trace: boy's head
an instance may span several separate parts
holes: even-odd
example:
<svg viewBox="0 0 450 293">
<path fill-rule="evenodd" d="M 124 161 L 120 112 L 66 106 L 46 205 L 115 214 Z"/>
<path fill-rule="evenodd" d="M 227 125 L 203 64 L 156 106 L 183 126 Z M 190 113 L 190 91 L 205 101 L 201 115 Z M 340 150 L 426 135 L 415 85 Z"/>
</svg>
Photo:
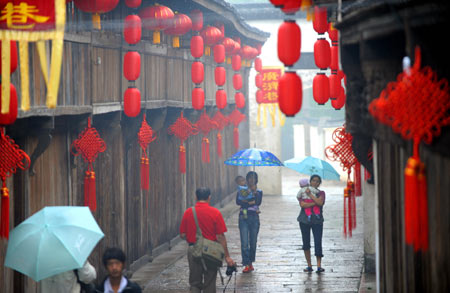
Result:
<svg viewBox="0 0 450 293">
<path fill-rule="evenodd" d="M 205 187 L 201 187 L 196 190 L 196 194 L 197 200 L 208 200 L 208 197 L 209 199 L 211 193 L 209 188 Z"/>
<path fill-rule="evenodd" d="M 242 176 L 237 176 L 235 179 L 236 184 L 242 186 L 246 185 L 246 179 Z"/>
<path fill-rule="evenodd" d="M 125 258 L 126 260 L 125 254 L 121 249 L 116 247 L 106 249 L 103 255 L 103 263 L 108 272 L 108 275 L 113 278 L 118 278 L 122 276 L 122 272 L 124 268 L 125 262 Z"/>
<path fill-rule="evenodd" d="M 299 183 L 300 187 L 305 187 L 309 186 L 309 180 L 307 178 L 304 178 L 300 179 Z"/>
</svg>

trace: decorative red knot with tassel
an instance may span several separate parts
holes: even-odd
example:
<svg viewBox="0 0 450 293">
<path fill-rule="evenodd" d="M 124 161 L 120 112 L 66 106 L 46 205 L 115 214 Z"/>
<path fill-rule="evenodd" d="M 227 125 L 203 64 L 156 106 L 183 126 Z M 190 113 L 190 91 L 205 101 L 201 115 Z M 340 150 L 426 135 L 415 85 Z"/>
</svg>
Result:
<svg viewBox="0 0 450 293">
<path fill-rule="evenodd" d="M 95 174 L 93 164 L 99 153 L 106 151 L 106 145 L 103 139 L 101 139 L 99 134 L 95 128 L 91 127 L 91 118 L 88 118 L 88 125 L 79 136 L 72 144 L 71 149 L 71 153 L 75 156 L 81 155 L 83 159 L 88 165 L 88 167 L 85 173 L 84 184 L 84 200 L 85 206 L 89 206 L 91 211 L 96 211 L 97 204 L 96 199 L 96 189 Z"/>
<path fill-rule="evenodd" d="M 228 125 L 229 123 L 229 121 L 227 117 L 223 115 L 220 111 L 217 111 L 215 115 L 214 115 L 212 119 L 217 123 L 217 125 L 216 129 L 218 130 L 217 137 L 217 151 L 218 157 L 222 157 L 223 152 L 222 151 L 222 136 L 220 132 L 224 129 L 224 127 Z"/>
<path fill-rule="evenodd" d="M 182 173 L 186 173 L 186 150 L 184 146 L 184 142 L 189 136 L 198 134 L 198 130 L 196 126 L 183 116 L 183 112 L 181 112 L 180 117 L 178 117 L 176 121 L 171 125 L 170 125 L 168 129 L 168 133 L 175 136 L 180 139 L 181 143 L 179 149 L 179 171 Z"/>
<path fill-rule="evenodd" d="M 420 48 L 416 47 L 414 65 L 398 75 L 397 80 L 388 84 L 386 88 L 381 92 L 380 96 L 372 101 L 369 106 L 369 111 L 378 121 L 391 127 L 393 131 L 399 133 L 404 139 L 413 141 L 413 156 L 408 159 L 404 173 L 404 205 L 405 239 L 406 243 L 414 246 L 415 251 L 421 250 L 426 251 L 429 245 L 427 186 L 425 164 L 420 160 L 419 147 L 421 141 L 430 144 L 433 138 L 440 135 L 442 127 L 450 125 L 450 98 L 448 81 L 444 79 L 438 80 L 437 74 L 429 67 L 421 67 L 421 53 Z"/>
<path fill-rule="evenodd" d="M 152 142 L 158 138 L 154 134 L 153 130 L 147 122 L 146 120 L 146 116 L 144 113 L 142 122 L 141 127 L 138 133 L 138 142 L 142 150 L 142 154 L 140 167 L 141 183 L 141 189 L 148 191 L 149 189 L 149 160 L 147 150 L 148 145 Z"/>
<path fill-rule="evenodd" d="M 228 116 L 229 121 L 234 124 L 233 137 L 233 141 L 235 149 L 239 149 L 239 132 L 238 127 L 241 122 L 245 120 L 246 116 L 240 112 L 236 107 Z"/>
<path fill-rule="evenodd" d="M 352 232 L 356 227 L 356 213 L 355 190 L 355 185 L 350 179 L 352 167 L 355 167 L 358 162 L 356 157 L 353 152 L 352 147 L 352 142 L 353 138 L 351 134 L 346 132 L 345 126 L 340 127 L 335 130 L 332 135 L 332 139 L 336 144 L 328 146 L 325 150 L 325 154 L 328 159 L 332 161 L 338 161 L 343 168 L 348 173 L 347 186 L 344 190 L 344 226 L 343 231 L 344 237 L 352 237 Z"/>
<path fill-rule="evenodd" d="M 0 179 L 2 180 L 1 197 L 1 214 L 0 233 L 0 237 L 7 239 L 9 238 L 9 201 L 10 203 L 9 191 L 6 185 L 6 179 L 16 173 L 17 169 L 21 169 L 24 170 L 29 168 L 30 164 L 30 159 L 28 155 L 16 145 L 14 141 L 9 136 L 5 135 L 3 126 L 0 129 Z"/>
<path fill-rule="evenodd" d="M 206 110 L 204 110 L 197 122 L 196 121 L 195 125 L 199 131 L 203 134 L 202 143 L 202 161 L 206 163 L 210 163 L 210 162 L 209 139 L 207 137 L 210 131 L 213 129 L 218 127 L 218 124 L 210 118 L 206 112 Z"/>
</svg>

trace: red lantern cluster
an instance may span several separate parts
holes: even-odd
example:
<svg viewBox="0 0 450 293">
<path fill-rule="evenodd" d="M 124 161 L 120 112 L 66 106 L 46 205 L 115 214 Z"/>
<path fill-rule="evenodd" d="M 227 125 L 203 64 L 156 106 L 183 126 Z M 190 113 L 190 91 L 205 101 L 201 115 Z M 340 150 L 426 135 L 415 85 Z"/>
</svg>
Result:
<svg viewBox="0 0 450 293">
<path fill-rule="evenodd" d="M 263 98 L 263 93 L 262 89 L 263 79 L 261 71 L 262 73 L 262 62 L 260 58 L 258 58 L 260 57 L 256 58 L 254 63 L 257 73 L 255 77 L 255 84 L 258 89 L 256 92 L 256 101 L 259 105 L 262 102 Z"/>
<path fill-rule="evenodd" d="M 140 77 L 141 61 L 140 53 L 134 50 L 130 50 L 124 55 L 123 70 L 124 77 L 129 81 L 129 85 L 124 94 L 124 114 L 132 118 L 138 116 L 141 110 L 141 93 L 134 83 Z M 129 45 L 133 46 L 140 42 L 142 33 L 142 22 L 140 17 L 134 13 L 125 18 L 123 35 L 125 40 Z M 125 4 L 131 8 L 136 8 L 140 5 L 139 1 L 126 1 Z"/>
<path fill-rule="evenodd" d="M 233 86 L 236 91 L 235 96 L 235 103 L 237 108 L 244 108 L 245 106 L 245 97 L 241 91 L 243 85 L 242 78 L 241 74 L 239 72 L 241 68 L 242 63 L 241 62 L 241 57 L 238 53 L 232 57 L 232 67 L 235 72 L 233 76 Z"/>
<path fill-rule="evenodd" d="M 194 58 L 194 61 L 191 66 L 191 79 L 195 86 L 191 93 L 192 99 L 192 105 L 194 109 L 199 110 L 203 109 L 205 103 L 205 99 L 204 90 L 200 86 L 204 79 L 204 66 L 200 59 L 203 55 L 204 43 L 204 38 L 198 33 L 202 30 L 203 24 L 203 13 L 199 10 L 191 10 L 192 28 L 195 34 L 191 37 L 190 48 L 191 54 Z"/>
<path fill-rule="evenodd" d="M 214 59 L 217 64 L 215 71 L 215 82 L 218 87 L 216 94 L 216 105 L 219 109 L 223 109 L 227 104 L 227 96 L 226 91 L 222 88 L 225 84 L 226 80 L 226 70 L 224 66 L 226 51 L 225 46 L 221 43 L 219 43 L 214 46 Z"/>
<path fill-rule="evenodd" d="M 316 102 L 320 105 L 324 105 L 329 99 L 330 95 L 330 82 L 326 74 L 327 69 L 330 65 L 331 59 L 331 51 L 329 42 L 325 39 L 324 34 L 328 29 L 327 13 L 327 9 L 322 7 L 314 6 L 314 14 L 313 27 L 315 31 L 319 34 L 318 38 L 314 45 L 314 58 L 316 66 L 321 70 L 319 71 L 313 80 L 313 97 Z"/>
<path fill-rule="evenodd" d="M 0 111 L 0 121 L 0 125 L 7 125 L 12 124 L 16 121 L 18 112 L 18 103 L 17 92 L 15 87 L 11 82 L 10 84 L 9 107 L 6 104 L 5 106 L 9 110 L 5 113 L 1 113 L 3 111 Z M 6 42 L 10 42 L 10 58 L 9 56 L 10 64 L 10 76 L 17 69 L 18 63 L 17 45 L 15 41 L 3 41 Z M 0 91 L 0 109 L 2 108 L 2 104 L 1 89 Z M 0 56 L 1 54 L 2 42 L 0 42 Z M 3 69 L 0 64 L 0 76 Z M 1 88 L 1 82 L 0 87 Z"/>
<path fill-rule="evenodd" d="M 139 15 L 143 21 L 143 26 L 145 29 L 153 31 L 153 44 L 160 44 L 161 40 L 160 31 L 167 29 L 171 26 L 170 20 L 174 18 L 174 14 L 172 10 L 168 7 L 161 5 L 156 4 L 156 5 L 143 8 L 139 13 Z"/>
<path fill-rule="evenodd" d="M 344 73 L 339 68 L 339 58 L 338 35 L 338 31 L 333 26 L 330 22 L 328 29 L 328 33 L 330 38 L 332 42 L 331 51 L 331 59 L 330 64 L 331 74 L 329 80 L 330 86 L 330 96 L 332 107 L 339 111 L 345 104 L 346 98 L 345 90 L 342 85 L 342 81 L 345 77 Z"/>
</svg>

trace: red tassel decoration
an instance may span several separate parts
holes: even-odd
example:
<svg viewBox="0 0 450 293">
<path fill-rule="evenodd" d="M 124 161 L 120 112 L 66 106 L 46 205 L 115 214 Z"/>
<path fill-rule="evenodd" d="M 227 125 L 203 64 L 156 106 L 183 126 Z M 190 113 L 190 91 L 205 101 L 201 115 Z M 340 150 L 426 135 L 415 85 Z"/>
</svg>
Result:
<svg viewBox="0 0 450 293">
<path fill-rule="evenodd" d="M 427 183 L 425 171 L 425 166 L 421 161 L 419 165 L 418 182 L 419 187 L 418 194 L 418 201 L 421 207 L 418 215 L 419 231 L 419 235 L 418 244 L 414 246 L 416 251 L 419 249 L 425 251 L 428 249 L 429 243 L 428 234 L 429 230 L 428 221 L 428 211 L 427 188 Z"/>
<path fill-rule="evenodd" d="M 205 136 L 202 140 L 202 161 L 206 163 L 209 163 L 210 161 L 209 141 Z"/>
<path fill-rule="evenodd" d="M 222 137 L 220 133 L 220 131 L 217 135 L 217 151 L 218 157 L 222 157 Z"/>
<path fill-rule="evenodd" d="M 149 174 L 150 176 L 149 169 L 149 159 L 145 156 L 141 158 L 140 170 L 141 180 L 141 189 L 144 190 L 149 190 Z"/>
<path fill-rule="evenodd" d="M 239 131 L 237 127 L 235 127 L 233 133 L 233 141 L 235 149 L 239 149 Z"/>
<path fill-rule="evenodd" d="M 179 169 L 180 173 L 186 173 L 186 150 L 184 146 L 182 145 L 180 145 L 179 150 Z"/>
<path fill-rule="evenodd" d="M 361 176 L 361 165 L 358 161 L 355 165 L 354 170 L 354 177 L 355 189 L 355 193 L 354 191 L 355 196 L 360 196 L 362 195 Z"/>
<path fill-rule="evenodd" d="M 343 233 L 345 238 L 347 238 L 348 231 L 347 230 L 347 213 L 348 213 L 347 209 L 349 197 L 349 191 L 347 186 L 344 190 L 343 210 Z"/>
<path fill-rule="evenodd" d="M 3 182 L 3 186 L 1 190 L 1 220 L 0 233 L 0 237 L 7 239 L 9 238 L 9 191 L 7 187 L 6 186 L 5 182 Z"/>
<path fill-rule="evenodd" d="M 419 231 L 418 226 L 419 222 L 418 219 L 419 211 L 418 207 L 419 201 L 419 197 L 418 190 L 419 184 L 417 176 L 417 171 L 419 164 L 419 160 L 413 157 L 410 157 L 407 162 L 407 164 L 404 172 L 405 196 L 404 201 L 405 233 L 405 239 L 406 243 L 412 245 L 416 242 L 418 235 Z"/>
<path fill-rule="evenodd" d="M 348 187 L 348 198 L 347 202 L 348 206 L 348 214 L 347 212 L 348 220 L 348 236 L 351 237 L 352 237 L 352 230 L 353 224 L 352 219 L 353 221 L 352 208 L 352 191 L 350 187 Z"/>
<path fill-rule="evenodd" d="M 85 185 L 84 189 L 85 193 L 84 198 L 85 196 L 85 206 L 89 206 L 89 207 L 91 211 L 96 211 L 96 206 L 97 208 L 96 201 L 96 191 L 95 172 L 93 171 L 88 171 L 86 172 L 85 181 Z"/>
</svg>

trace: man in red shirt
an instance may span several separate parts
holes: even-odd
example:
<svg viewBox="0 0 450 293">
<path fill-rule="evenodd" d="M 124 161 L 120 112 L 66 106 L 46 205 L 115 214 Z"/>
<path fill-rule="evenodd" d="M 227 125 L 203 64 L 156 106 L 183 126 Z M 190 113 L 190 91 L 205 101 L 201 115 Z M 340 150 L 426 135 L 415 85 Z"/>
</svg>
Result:
<svg viewBox="0 0 450 293">
<path fill-rule="evenodd" d="M 204 238 L 218 242 L 223 246 L 225 254 L 225 260 L 228 266 L 235 266 L 236 264 L 230 256 L 227 247 L 227 242 L 224 234 L 227 230 L 223 217 L 219 210 L 209 205 L 210 199 L 210 188 L 201 187 L 196 190 L 197 201 L 195 207 L 198 222 Z M 188 248 L 189 278 L 190 292 L 216 292 L 216 285 L 217 269 L 209 268 L 205 271 L 201 262 L 195 261 L 192 255 L 192 251 Z M 192 208 L 188 208 L 184 213 L 180 227 L 180 237 L 188 242 L 190 248 L 196 241 L 196 224 L 193 215 Z"/>
</svg>

